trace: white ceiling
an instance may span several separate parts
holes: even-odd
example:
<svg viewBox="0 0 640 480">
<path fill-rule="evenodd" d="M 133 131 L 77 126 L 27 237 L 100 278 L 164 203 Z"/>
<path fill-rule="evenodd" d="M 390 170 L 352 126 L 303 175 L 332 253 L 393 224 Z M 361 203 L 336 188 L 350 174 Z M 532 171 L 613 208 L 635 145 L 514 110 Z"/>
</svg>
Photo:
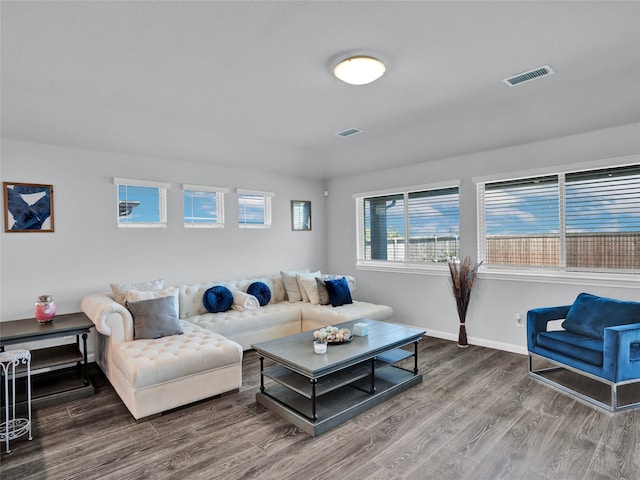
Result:
<svg viewBox="0 0 640 480">
<path fill-rule="evenodd" d="M 640 121 L 640 2 L 444 1 L 331 1 L 17 2 L 1 1 L 2 37 L 1 105 L 3 137 L 70 146 L 280 172 L 325 179 L 567 135 Z M 387 72 L 379 81 L 363 86 L 346 85 L 330 74 L 338 58 L 358 53 L 375 55 L 387 64 Z M 501 82 L 505 77 L 547 64 L 556 71 L 554 75 L 512 88 Z M 344 139 L 333 134 L 353 126 L 364 132 Z"/>
</svg>

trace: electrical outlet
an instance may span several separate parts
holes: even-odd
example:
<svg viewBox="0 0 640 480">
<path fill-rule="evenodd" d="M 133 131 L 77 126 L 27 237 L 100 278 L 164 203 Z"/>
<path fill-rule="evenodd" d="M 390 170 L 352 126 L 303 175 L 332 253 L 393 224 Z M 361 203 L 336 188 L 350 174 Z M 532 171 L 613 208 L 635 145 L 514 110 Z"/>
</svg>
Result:
<svg viewBox="0 0 640 480">
<path fill-rule="evenodd" d="M 516 316 L 516 325 L 517 327 L 521 327 L 525 326 L 523 324 L 522 315 L 521 313 L 517 313 Z"/>
</svg>

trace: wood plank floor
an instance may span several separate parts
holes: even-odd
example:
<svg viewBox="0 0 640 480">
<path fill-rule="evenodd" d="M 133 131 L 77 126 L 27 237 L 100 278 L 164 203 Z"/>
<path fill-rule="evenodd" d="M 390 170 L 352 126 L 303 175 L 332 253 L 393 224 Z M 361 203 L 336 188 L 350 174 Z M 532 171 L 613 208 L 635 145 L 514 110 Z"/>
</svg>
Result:
<svg viewBox="0 0 640 480">
<path fill-rule="evenodd" d="M 474 346 L 461 350 L 453 342 L 427 337 L 420 345 L 420 367 L 424 377 L 423 383 L 314 439 L 254 402 L 259 382 L 258 360 L 255 352 L 245 352 L 243 386 L 240 391 L 181 408 L 147 421 L 136 423 L 105 379 L 96 373 L 97 396 L 37 410 L 34 415 L 34 440 L 28 441 L 23 437 L 12 442 L 12 453 L 0 455 L 0 477 L 4 480 L 55 479 L 283 479 L 407 480 L 420 479 L 455 480 L 640 479 L 640 410 L 614 414 L 587 406 L 527 376 L 527 357 Z"/>
</svg>

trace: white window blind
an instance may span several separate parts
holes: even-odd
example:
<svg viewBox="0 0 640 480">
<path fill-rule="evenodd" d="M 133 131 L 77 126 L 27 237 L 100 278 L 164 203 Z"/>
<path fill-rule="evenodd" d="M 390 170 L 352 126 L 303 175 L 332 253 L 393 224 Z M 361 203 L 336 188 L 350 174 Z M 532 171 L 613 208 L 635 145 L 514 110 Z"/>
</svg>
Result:
<svg viewBox="0 0 640 480">
<path fill-rule="evenodd" d="M 579 270 L 591 270 L 640 271 L 640 165 L 569 173 L 565 175 L 566 214 L 566 264 L 568 268 Z"/>
<path fill-rule="evenodd" d="M 119 228 L 166 228 L 167 224 L 166 205 L 166 192 L 171 186 L 166 183 L 121 178 L 115 177 L 114 182 L 117 188 L 117 223 Z"/>
<path fill-rule="evenodd" d="M 543 177 L 497 182 L 485 185 L 484 194 L 484 217 L 481 221 L 485 226 L 485 263 L 493 265 L 544 266 L 558 265 L 560 248 L 560 218 L 558 176 Z"/>
<path fill-rule="evenodd" d="M 409 188 L 403 191 L 380 194 L 365 194 L 355 195 L 358 226 L 357 251 L 359 262 L 399 262 L 411 264 L 420 264 L 446 262 L 447 258 L 459 256 L 459 195 L 457 186 L 449 186 L 444 188 L 418 189 Z"/>
<path fill-rule="evenodd" d="M 227 188 L 185 184 L 183 185 L 184 195 L 184 228 L 224 228 L 224 195 L 230 190 Z"/>
<path fill-rule="evenodd" d="M 240 228 L 271 228 L 272 220 L 272 198 L 275 194 L 272 192 L 266 192 L 253 190 L 237 189 L 238 199 L 238 206 L 239 210 L 238 215 Z"/>
<path fill-rule="evenodd" d="M 558 269 L 572 271 L 599 271 L 611 273 L 640 272 L 640 165 L 627 166 L 575 172 L 566 172 L 535 178 L 479 183 L 478 188 L 480 255 L 487 266 Z"/>
</svg>

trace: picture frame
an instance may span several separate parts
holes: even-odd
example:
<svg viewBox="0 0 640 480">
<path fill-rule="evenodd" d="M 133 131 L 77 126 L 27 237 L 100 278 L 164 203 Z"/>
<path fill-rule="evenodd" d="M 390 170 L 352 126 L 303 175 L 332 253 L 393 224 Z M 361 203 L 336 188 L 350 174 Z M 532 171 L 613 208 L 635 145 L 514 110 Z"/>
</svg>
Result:
<svg viewBox="0 0 640 480">
<path fill-rule="evenodd" d="M 291 200 L 291 213 L 292 231 L 312 231 L 311 201 L 305 200 Z"/>
<path fill-rule="evenodd" d="M 13 182 L 3 182 L 4 214 L 4 220 L 5 232 L 9 233 L 20 232 L 39 232 L 43 233 L 54 232 L 54 199 L 53 185 Z"/>
</svg>

